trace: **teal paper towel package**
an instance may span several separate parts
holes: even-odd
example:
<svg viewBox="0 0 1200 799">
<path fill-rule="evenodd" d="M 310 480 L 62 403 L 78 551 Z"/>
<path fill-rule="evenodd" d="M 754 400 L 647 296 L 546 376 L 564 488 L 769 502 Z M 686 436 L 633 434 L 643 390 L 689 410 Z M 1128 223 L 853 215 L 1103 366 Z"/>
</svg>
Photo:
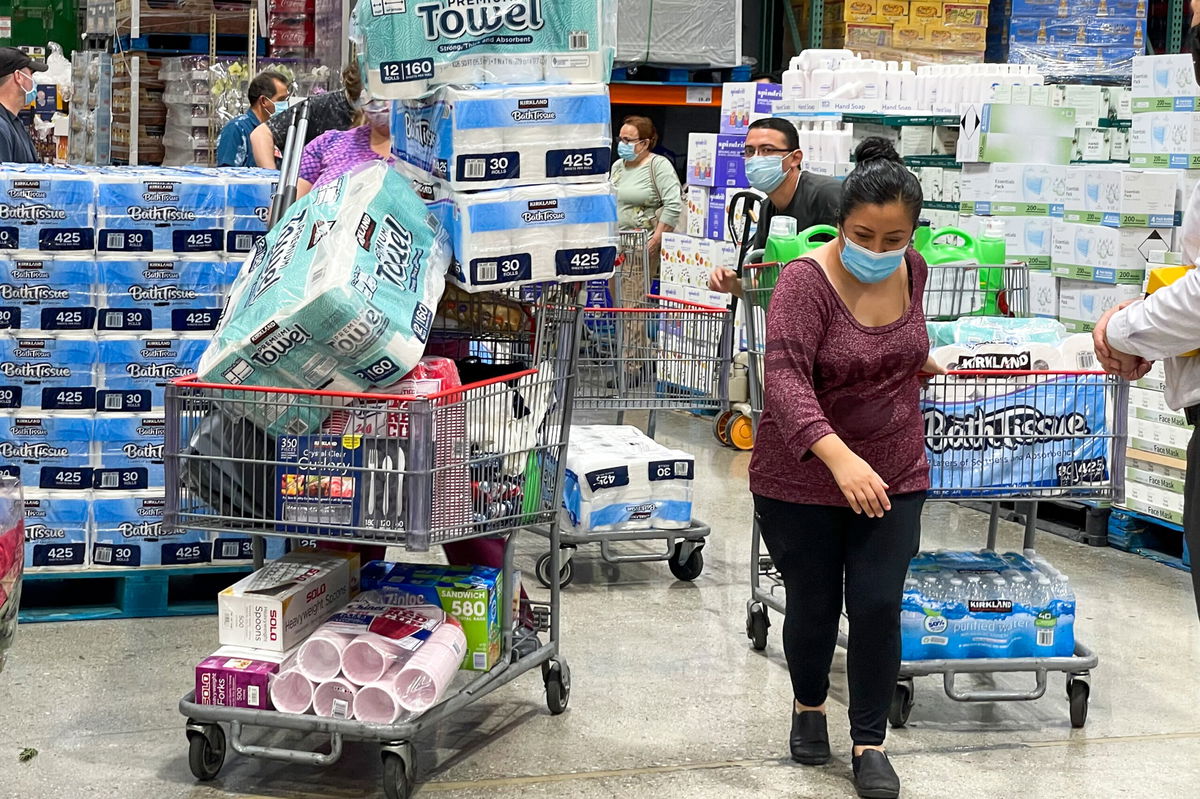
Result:
<svg viewBox="0 0 1200 799">
<path fill-rule="evenodd" d="M 607 83 L 615 50 L 616 30 L 616 0 L 359 0 L 355 18 L 372 94 L 385 99 L 414 99 L 441 85 L 561 83 Z"/>
<path fill-rule="evenodd" d="M 224 316 L 198 370 L 203 381 L 237 385 L 352 392 L 396 381 L 421 359 L 443 288 L 451 251 L 448 235 L 403 178 L 379 161 L 354 171 L 314 191 L 290 208 L 289 214 L 257 244 L 234 284 Z M 294 402 L 274 401 L 246 408 L 247 418 L 272 433 L 300 435 L 316 428 L 328 413 L 330 402 L 288 397 Z"/>
</svg>

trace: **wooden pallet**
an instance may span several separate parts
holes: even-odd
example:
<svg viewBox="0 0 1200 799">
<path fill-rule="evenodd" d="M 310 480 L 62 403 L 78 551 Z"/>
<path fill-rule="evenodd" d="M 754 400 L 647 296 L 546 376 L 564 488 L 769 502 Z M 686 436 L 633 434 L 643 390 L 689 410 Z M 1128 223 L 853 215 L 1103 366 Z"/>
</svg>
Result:
<svg viewBox="0 0 1200 799">
<path fill-rule="evenodd" d="M 1077 542 L 1099 547 L 1108 546 L 1108 524 L 1110 508 L 1088 503 L 1044 500 L 1037 503 L 1036 529 Z M 1025 525 L 1029 505 L 1028 501 L 1002 501 L 1000 505 L 1000 519 Z M 990 503 L 966 500 L 961 500 L 958 504 L 986 513 L 990 513 Z"/>
<path fill-rule="evenodd" d="M 24 577 L 19 620 L 23 623 L 37 622 L 200 615 L 216 613 L 216 594 L 252 569 L 248 566 L 165 567 L 85 570 L 72 572 L 52 571 L 26 573 Z"/>
</svg>

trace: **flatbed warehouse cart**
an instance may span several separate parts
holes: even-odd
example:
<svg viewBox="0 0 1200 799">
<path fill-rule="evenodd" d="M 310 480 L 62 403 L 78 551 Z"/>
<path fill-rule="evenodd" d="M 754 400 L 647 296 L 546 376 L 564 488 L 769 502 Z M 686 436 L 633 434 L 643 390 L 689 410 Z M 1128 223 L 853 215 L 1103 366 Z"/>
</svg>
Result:
<svg viewBox="0 0 1200 799">
<path fill-rule="evenodd" d="M 653 439 L 659 410 L 717 411 L 725 405 L 726 377 L 722 354 L 731 331 L 731 314 L 728 309 L 649 293 L 650 281 L 645 231 L 621 231 L 617 273 L 612 283 L 612 303 L 621 307 L 590 305 L 583 310 L 583 342 L 580 353 L 574 406 L 576 410 L 615 412 L 617 424 L 623 424 L 626 411 L 649 411 L 646 433 Z M 570 584 L 574 577 L 573 556 L 580 545 L 598 544 L 603 561 L 611 564 L 666 561 L 672 574 L 681 581 L 695 580 L 703 571 L 703 547 L 711 527 L 695 518 L 686 529 L 635 528 L 590 532 L 559 531 L 559 541 L 563 551 L 557 582 L 549 554 L 542 555 L 536 563 L 536 576 L 543 586 Z M 647 541 L 660 543 L 662 547 L 650 552 L 617 552 L 616 544 Z M 626 300 L 632 293 L 643 298 L 636 302 Z M 639 287 L 639 291 L 623 290 L 623 284 Z"/>
<path fill-rule="evenodd" d="M 1035 480 L 1039 464 L 1031 462 L 1010 481 L 944 479 L 931 486 L 929 500 L 971 500 L 991 503 L 986 550 L 997 548 L 1000 501 L 1024 501 L 1035 505 L 1040 500 L 1061 499 L 1114 501 L 1120 498 L 1124 468 L 1124 406 L 1127 384 L 1100 371 L 1056 372 L 1031 370 L 1019 372 L 955 372 L 931 378 L 924 390 L 944 400 L 987 403 L 987 397 L 997 395 L 997 379 L 1026 384 L 1033 396 L 1044 400 L 1099 403 L 1100 429 L 1064 434 L 1074 447 L 1105 457 L 1108 469 L 1060 472 L 1058 485 L 1043 485 Z M 1038 700 L 1046 693 L 1048 672 L 1065 672 L 1071 722 L 1075 728 L 1085 725 L 1090 693 L 1089 672 L 1098 666 L 1098 656 L 1077 638 L 1072 656 L 903 660 L 888 719 L 895 728 L 906 725 L 914 702 L 914 677 L 941 675 L 946 694 L 957 702 Z M 767 309 L 782 265 L 754 263 L 762 256 L 754 252 L 743 269 L 752 416 L 756 428 L 763 408 L 763 375 Z M 756 651 L 766 649 L 770 611 L 786 612 L 781 580 L 764 550 L 756 521 L 751 532 L 751 597 L 747 603 L 746 633 Z M 1036 446 L 1065 438 L 1061 431 L 1030 432 L 989 430 L 926 432 L 932 466 L 948 464 L 965 451 L 1011 446 Z M 976 270 L 957 265 L 930 266 L 934 296 L 926 296 L 926 309 L 943 318 L 957 314 L 949 312 L 989 305 L 967 295 L 981 291 Z M 964 688 L 956 682 L 959 674 L 1032 673 L 1036 682 L 1030 689 Z M 1028 278 L 1023 266 L 1005 266 L 1002 302 L 1012 316 L 1026 315 Z M 1032 506 L 1027 515 L 1022 548 L 1029 555 L 1035 554 L 1036 508 Z M 950 472 L 961 478 L 965 471 Z M 1020 485 L 1023 476 L 1029 485 Z"/>
<path fill-rule="evenodd" d="M 506 591 L 514 584 L 513 553 L 518 532 L 532 526 L 544 526 L 552 545 L 552 565 L 558 567 L 558 503 L 571 420 L 581 309 L 544 294 L 524 316 L 512 319 L 513 300 L 497 299 L 508 322 L 455 312 L 473 355 L 497 364 L 530 364 L 511 373 L 422 397 L 234 387 L 182 380 L 168 386 L 166 462 L 168 493 L 166 526 L 191 533 L 239 532 L 311 540 L 402 546 L 412 551 L 486 535 L 507 535 L 502 574 Z M 513 602 L 501 601 L 501 659 L 487 672 L 461 672 L 441 702 L 416 719 L 386 725 L 323 717 L 200 705 L 191 692 L 179 702 L 189 741 L 189 766 L 198 780 L 212 780 L 223 766 L 227 744 L 240 754 L 308 765 L 327 766 L 339 760 L 347 739 L 380 744 L 385 795 L 393 799 L 411 796 L 416 772 L 413 738 L 529 671 L 540 667 L 550 713 L 564 713 L 570 697 L 571 673 L 559 646 L 561 594 L 553 585 L 548 605 L 529 603 L 536 629 L 549 633 L 544 644 L 531 629 L 514 629 Z M 300 436 L 314 436 L 320 446 L 350 440 L 362 463 L 324 475 L 320 467 L 304 467 L 288 454 Z M 328 752 L 248 743 L 244 736 L 249 727 L 329 736 Z M 350 503 L 289 504 L 278 499 L 297 472 L 310 487 L 305 496 L 355 496 Z M 475 489 L 477 482 L 488 479 L 509 484 L 509 501 L 498 503 Z M 275 433 L 294 424 L 293 433 Z"/>
</svg>

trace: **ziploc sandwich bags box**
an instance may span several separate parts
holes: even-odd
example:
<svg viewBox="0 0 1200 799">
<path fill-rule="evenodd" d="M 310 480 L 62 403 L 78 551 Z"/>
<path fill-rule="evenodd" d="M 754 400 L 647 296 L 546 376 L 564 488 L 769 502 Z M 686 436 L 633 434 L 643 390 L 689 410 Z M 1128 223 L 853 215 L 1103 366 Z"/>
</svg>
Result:
<svg viewBox="0 0 1200 799">
<path fill-rule="evenodd" d="M 180 170 L 131 170 L 127 167 L 103 170 L 97 175 L 96 212 L 98 230 L 96 248 L 98 253 L 174 252 L 180 253 L 217 252 L 224 248 L 225 186 L 212 178 Z"/>
<path fill-rule="evenodd" d="M 0 473 L 19 477 L 26 489 L 88 490 L 92 485 L 90 447 L 93 431 L 93 421 L 90 414 L 35 411 L 24 410 L 0 413 Z"/>
<path fill-rule="evenodd" d="M 236 273 L 237 265 L 218 258 L 205 260 L 114 257 L 100 257 L 96 264 L 99 273 L 97 329 L 101 331 L 160 331 L 194 332 L 216 329 L 220 318 L 226 293 Z"/>
<path fill-rule="evenodd" d="M 219 593 L 218 599 L 219 642 L 223 645 L 243 646 L 275 652 L 284 652 L 297 645 L 330 615 L 345 606 L 358 590 L 359 557 L 357 553 L 297 549 L 270 563 Z"/>
<path fill-rule="evenodd" d="M 0 329 L 51 330 L 55 331 L 90 330 L 94 328 L 96 313 L 93 291 L 95 272 L 94 259 L 89 255 L 61 254 L 57 256 L 30 253 L 8 256 L 0 254 Z"/>
<path fill-rule="evenodd" d="M 373 96 L 389 99 L 419 98 L 438 85 L 496 83 L 510 84 L 603 83 L 609 79 L 615 50 L 617 10 L 616 0 L 517 0 L 501 3 L 464 3 L 459 0 L 431 0 L 427 2 L 407 2 L 403 0 L 371 0 L 357 4 L 354 21 L 362 37 L 364 72 Z"/>
<path fill-rule="evenodd" d="M 193 334 L 188 336 L 149 333 L 139 337 L 114 333 L 98 335 L 99 364 L 96 371 L 100 387 L 97 398 L 97 410 L 109 412 L 125 412 L 162 407 L 164 402 L 165 385 L 173 379 L 193 374 L 211 337 L 205 334 Z"/>
<path fill-rule="evenodd" d="M 487 671 L 499 660 L 501 641 L 501 602 L 504 595 L 503 577 L 500 569 L 481 566 L 445 566 L 401 563 L 395 565 L 387 575 L 378 580 L 377 588 L 389 603 L 407 606 L 424 605 L 438 606 L 458 620 L 467 638 L 467 650 L 461 668 L 476 671 Z"/>
<path fill-rule="evenodd" d="M 225 252 L 231 255 L 243 255 L 251 252 L 259 239 L 266 235 L 271 200 L 277 185 L 279 175 L 278 171 L 253 168 L 232 168 L 220 170 L 221 176 L 226 182 Z"/>
<path fill-rule="evenodd" d="M 80 567 L 88 564 L 88 534 L 90 518 L 91 498 L 89 492 L 45 491 L 35 489 L 24 491 L 25 535 L 25 552 L 24 565 L 28 568 L 57 567 Z"/>
<path fill-rule="evenodd" d="M 171 533 L 162 525 L 165 499 L 160 489 L 155 491 L 96 492 L 92 504 L 93 530 L 91 538 L 91 561 L 96 567 L 127 567 L 173 565 L 193 565 L 209 563 L 212 545 L 206 541 L 203 533 L 177 528 Z"/>
<path fill-rule="evenodd" d="M 77 333 L 54 337 L 24 336 L 0 336 L 0 408 L 8 409 L 25 408 L 61 411 L 89 411 L 95 408 L 96 393 L 94 376 L 97 359 L 97 343 L 91 334 Z"/>
<path fill-rule="evenodd" d="M 159 415 L 132 414 L 97 414 L 94 425 L 93 442 L 94 487 L 98 490 L 124 491 L 160 488 L 164 485 L 163 451 L 165 440 L 165 416 Z"/>
<path fill-rule="evenodd" d="M 220 326 L 198 369 L 207 382 L 338 391 L 357 391 L 400 378 L 422 358 L 450 259 L 449 237 L 402 177 L 384 163 L 367 164 L 314 191 L 290 208 L 289 215 L 260 241 L 235 282 Z M 317 428 L 328 414 L 329 403 L 292 396 L 292 401 L 247 407 L 247 418 L 273 435 L 306 433 Z"/>
<path fill-rule="evenodd" d="M 92 251 L 95 245 L 94 224 L 95 186 L 91 175 L 77 169 L 36 165 L 5 164 L 0 170 L 0 250 L 37 250 L 55 252 Z"/>
<path fill-rule="evenodd" d="M 442 87 L 427 99 L 394 103 L 392 114 L 394 151 L 398 157 L 459 191 L 540 183 L 601 182 L 607 180 L 611 159 L 611 110 L 607 86 L 600 84 L 564 84 L 526 86 Z"/>
<path fill-rule="evenodd" d="M 1032 489 L 1072 488 L 1106 480 L 1111 468 L 1106 413 L 1106 391 L 1103 377 L 1058 376 L 1042 378 L 949 378 L 929 384 L 922 397 L 932 492 L 966 497 L 1010 489 L 1015 497 Z M 1006 360 L 997 363 L 1001 370 L 1012 368 Z M 973 369 L 980 366 L 980 358 L 974 358 Z"/>
<path fill-rule="evenodd" d="M 195 700 L 197 704 L 227 707 L 235 707 L 259 710 L 269 710 L 273 707 L 270 698 L 270 683 L 274 676 L 293 655 L 295 651 L 281 652 L 269 652 L 257 649 L 223 646 L 196 666 Z"/>
</svg>

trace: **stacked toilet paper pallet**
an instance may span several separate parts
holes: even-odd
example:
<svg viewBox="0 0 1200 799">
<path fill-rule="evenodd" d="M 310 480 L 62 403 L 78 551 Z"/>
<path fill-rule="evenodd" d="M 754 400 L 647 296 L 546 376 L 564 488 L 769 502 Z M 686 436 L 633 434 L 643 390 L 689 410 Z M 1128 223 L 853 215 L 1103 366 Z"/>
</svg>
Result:
<svg viewBox="0 0 1200 799">
<path fill-rule="evenodd" d="M 660 445 L 635 427 L 623 425 L 572 425 L 571 446 L 566 465 L 561 519 L 565 528 L 580 533 L 598 533 L 645 529 L 670 530 L 686 529 L 692 522 L 692 496 L 695 465 L 692 455 Z"/>
<path fill-rule="evenodd" d="M 34 568 L 127 567 L 245 561 L 250 557 L 248 537 L 209 539 L 194 534 L 164 537 L 161 524 L 164 502 L 163 450 L 165 429 L 164 391 L 167 380 L 193 372 L 214 330 L 243 255 L 262 234 L 272 186 L 271 175 L 249 170 L 79 169 L 7 166 L 0 173 L 0 188 L 6 201 L 0 208 L 0 238 L 9 245 L 0 258 L 0 470 L 21 477 L 26 490 L 26 567 Z"/>
<path fill-rule="evenodd" d="M 1165 399 L 1165 372 L 1162 363 L 1157 363 L 1149 374 L 1129 388 L 1129 430 L 1126 466 L 1126 495 L 1123 507 L 1178 525 L 1183 524 L 1184 479 L 1187 466 L 1187 448 L 1193 431 L 1183 414 L 1168 408 Z"/>
</svg>

